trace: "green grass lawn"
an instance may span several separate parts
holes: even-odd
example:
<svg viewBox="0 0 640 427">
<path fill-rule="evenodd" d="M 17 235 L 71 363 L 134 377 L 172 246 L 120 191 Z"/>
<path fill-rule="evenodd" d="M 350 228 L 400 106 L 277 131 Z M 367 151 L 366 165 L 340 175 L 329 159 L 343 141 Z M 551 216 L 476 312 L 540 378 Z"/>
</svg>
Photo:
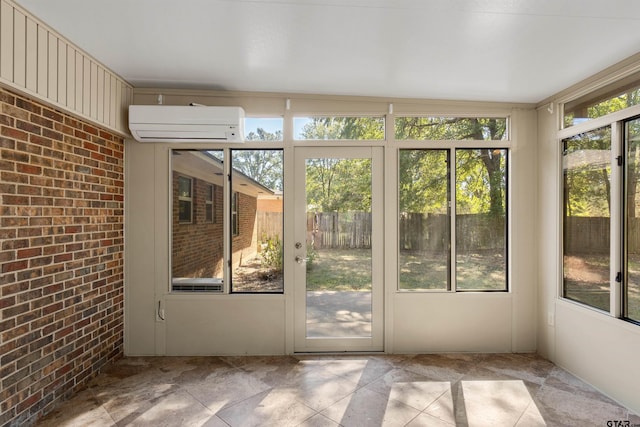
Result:
<svg viewBox="0 0 640 427">
<path fill-rule="evenodd" d="M 307 290 L 356 291 L 371 291 L 371 264 L 370 251 L 366 249 L 328 249 L 315 251 L 315 257 L 308 266 L 307 275 Z M 608 260 L 596 255 L 587 255 L 565 260 L 565 273 L 567 277 L 565 291 L 565 297 L 609 312 Z M 413 290 L 447 290 L 447 256 L 436 252 L 413 252 L 401 251 L 400 256 L 400 289 Z M 457 290 L 495 290 L 504 289 L 506 281 L 505 264 L 501 254 L 497 251 L 475 254 L 459 255 L 456 264 Z M 630 258 L 629 262 L 628 309 L 628 317 L 640 322 L 640 256 Z"/>
<path fill-rule="evenodd" d="M 371 251 L 366 249 L 326 249 L 324 250 L 315 250 L 315 256 L 312 262 L 308 263 L 307 268 L 307 290 L 312 291 L 322 290 L 343 291 L 371 291 Z"/>
<path fill-rule="evenodd" d="M 565 297 L 608 312 L 610 308 L 609 257 L 595 254 L 582 254 L 580 255 L 565 256 L 564 263 L 564 278 L 565 284 L 564 293 Z M 628 308 L 627 317 L 640 322 L 640 256 L 630 255 L 628 269 Z"/>
<path fill-rule="evenodd" d="M 336 291 L 353 290 L 371 290 L 371 266 L 370 251 L 366 249 L 325 249 L 315 251 L 315 256 L 307 270 L 307 290 L 332 290 Z M 414 290 L 447 290 L 447 258 L 439 253 L 414 253 L 402 252 L 400 256 L 400 277 L 401 289 Z M 504 289 L 506 283 L 504 262 L 501 254 L 494 252 L 482 254 L 470 254 L 458 257 L 457 266 L 458 289 L 469 290 L 489 290 Z"/>
</svg>

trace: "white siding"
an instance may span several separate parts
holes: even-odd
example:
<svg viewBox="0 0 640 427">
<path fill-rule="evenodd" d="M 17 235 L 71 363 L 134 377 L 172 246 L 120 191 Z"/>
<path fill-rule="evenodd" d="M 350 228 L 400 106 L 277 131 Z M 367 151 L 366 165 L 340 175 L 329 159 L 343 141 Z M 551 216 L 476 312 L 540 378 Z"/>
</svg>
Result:
<svg viewBox="0 0 640 427">
<path fill-rule="evenodd" d="M 121 134 L 129 134 L 125 118 L 127 109 L 132 100 L 132 88 L 129 84 L 34 17 L 9 0 L 0 0 L 0 85 L 20 92 Z"/>
</svg>

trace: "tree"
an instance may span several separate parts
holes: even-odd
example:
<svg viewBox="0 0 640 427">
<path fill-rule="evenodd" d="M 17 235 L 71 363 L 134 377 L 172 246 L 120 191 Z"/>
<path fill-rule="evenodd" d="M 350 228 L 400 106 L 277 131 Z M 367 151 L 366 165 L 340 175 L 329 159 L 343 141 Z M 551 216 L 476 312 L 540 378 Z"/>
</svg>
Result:
<svg viewBox="0 0 640 427">
<path fill-rule="evenodd" d="M 232 166 L 234 170 L 240 172 L 264 186 L 272 190 L 279 191 L 283 191 L 283 154 L 282 150 L 264 149 L 252 149 L 248 150 L 238 149 L 232 149 Z M 246 140 L 251 141 L 257 140 L 264 141 L 273 141 L 282 140 L 281 130 L 274 133 L 269 133 L 258 127 L 256 133 L 252 132 L 247 136 Z"/>
<path fill-rule="evenodd" d="M 360 159 L 320 158 L 307 160 L 306 171 L 306 177 L 307 205 L 321 212 L 371 211 L 371 160 L 367 158 Z M 317 140 L 374 140 L 384 138 L 383 121 L 366 117 L 315 117 L 303 127 L 301 135 L 302 139 Z"/>
<path fill-rule="evenodd" d="M 349 159 L 321 158 L 319 159 L 308 159 L 306 166 L 306 179 L 307 205 L 317 212 L 333 212 L 362 211 L 367 212 L 371 210 L 371 159 Z"/>
<path fill-rule="evenodd" d="M 505 151 L 492 148 L 483 148 L 472 150 L 462 149 L 456 150 L 456 173 L 458 178 L 457 185 L 456 203 L 471 213 L 487 212 L 492 215 L 504 215 L 505 209 L 504 203 L 506 182 L 506 170 Z M 427 140 L 503 140 L 506 130 L 506 118 L 447 118 L 425 117 L 398 117 L 396 121 L 396 139 Z"/>
</svg>

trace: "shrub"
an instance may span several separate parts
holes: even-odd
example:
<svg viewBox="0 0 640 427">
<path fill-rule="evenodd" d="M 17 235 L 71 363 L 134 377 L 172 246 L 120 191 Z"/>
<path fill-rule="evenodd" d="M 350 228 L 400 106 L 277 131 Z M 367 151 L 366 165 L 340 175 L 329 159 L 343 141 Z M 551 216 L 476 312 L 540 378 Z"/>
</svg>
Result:
<svg viewBox="0 0 640 427">
<path fill-rule="evenodd" d="M 281 272 L 283 268 L 283 248 L 282 243 L 278 236 L 268 237 L 263 239 L 261 255 L 263 267 L 270 268 L 277 272 Z"/>
</svg>

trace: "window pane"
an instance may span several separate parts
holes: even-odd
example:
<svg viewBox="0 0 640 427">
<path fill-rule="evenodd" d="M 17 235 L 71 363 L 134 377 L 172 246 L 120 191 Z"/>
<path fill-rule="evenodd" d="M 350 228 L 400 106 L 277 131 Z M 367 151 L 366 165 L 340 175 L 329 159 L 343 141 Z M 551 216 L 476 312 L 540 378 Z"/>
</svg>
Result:
<svg viewBox="0 0 640 427">
<path fill-rule="evenodd" d="M 246 141 L 283 141 L 283 118 L 245 118 L 244 127 Z"/>
<path fill-rule="evenodd" d="M 618 111 L 622 110 L 631 106 L 640 105 L 640 74 L 637 73 L 628 77 L 575 100 L 564 104 L 564 128 L 568 127 Z"/>
<path fill-rule="evenodd" d="M 406 290 L 425 290 L 429 289 L 446 290 L 450 289 L 450 236 L 449 193 L 449 150 L 399 150 L 399 161 L 400 186 L 399 191 L 399 288 Z"/>
<path fill-rule="evenodd" d="M 507 139 L 507 118 L 475 118 L 453 117 L 396 117 L 395 122 L 395 138 L 399 140 L 502 140 Z"/>
<path fill-rule="evenodd" d="M 507 248 L 506 239 L 507 183 L 507 149 L 457 149 L 456 154 L 456 290 L 507 290 L 506 261 Z"/>
<path fill-rule="evenodd" d="M 232 204 L 231 208 L 232 228 L 232 273 L 231 288 L 232 292 L 283 292 L 283 250 L 282 246 L 283 226 L 283 150 L 231 150 L 232 182 Z"/>
<path fill-rule="evenodd" d="M 223 184 L 222 162 L 215 157 L 223 152 L 188 150 L 172 150 L 173 195 L 172 200 L 173 205 L 171 250 L 172 292 L 222 292 L 224 267 L 223 256 L 223 223 L 215 224 L 207 219 L 210 214 L 208 209 L 222 209 L 222 191 L 212 191 L 212 187 L 220 189 Z M 194 177 L 184 180 L 178 174 L 189 173 Z M 187 200 L 182 200 L 182 194 L 194 195 Z M 207 201 L 213 193 L 215 200 Z M 188 217 L 189 221 L 185 224 L 182 220 Z M 190 188 L 187 192 L 187 181 Z"/>
<path fill-rule="evenodd" d="M 636 119 L 626 123 L 626 140 L 627 160 L 626 183 L 627 222 L 626 229 L 626 268 L 627 272 L 625 294 L 625 317 L 640 322 L 640 199 L 638 195 L 640 187 L 640 119 Z"/>
<path fill-rule="evenodd" d="M 384 140 L 385 136 L 384 127 L 384 121 L 383 117 L 296 117 L 294 120 L 294 138 L 297 140 Z"/>
<path fill-rule="evenodd" d="M 610 285 L 609 281 L 610 263 L 610 181 L 611 132 L 610 128 L 606 127 L 563 140 L 563 181 L 564 185 L 563 210 L 563 294 L 565 298 L 571 299 L 599 309 L 609 311 L 610 303 Z"/>
<path fill-rule="evenodd" d="M 191 196 L 191 179 L 186 177 L 181 176 L 178 178 L 179 192 L 179 196 L 182 197 L 186 197 L 190 198 Z"/>
</svg>

